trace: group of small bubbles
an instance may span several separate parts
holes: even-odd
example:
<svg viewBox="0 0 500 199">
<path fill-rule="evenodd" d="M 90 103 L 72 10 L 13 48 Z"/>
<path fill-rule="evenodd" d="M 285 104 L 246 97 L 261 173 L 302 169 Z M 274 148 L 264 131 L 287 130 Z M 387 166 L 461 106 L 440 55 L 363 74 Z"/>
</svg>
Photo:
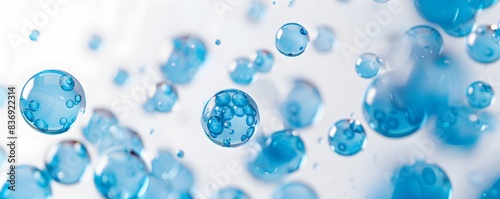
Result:
<svg viewBox="0 0 500 199">
<path fill-rule="evenodd" d="M 342 119 L 334 124 L 330 129 L 328 133 L 329 143 L 331 149 L 335 152 L 340 155 L 346 156 L 350 156 L 356 154 L 360 151 L 363 150 L 366 145 L 366 134 L 364 129 L 359 121 L 354 119 Z"/>
<path fill-rule="evenodd" d="M 257 23 L 261 21 L 264 17 L 266 10 L 267 9 L 265 4 L 260 0 L 252 0 L 251 3 L 249 10 L 247 12 L 247 18 L 252 22 Z"/>
<path fill-rule="evenodd" d="M 318 197 L 314 190 L 309 186 L 303 183 L 299 182 L 290 182 L 282 186 L 274 193 L 273 198 L 274 199 L 318 199 Z"/>
<path fill-rule="evenodd" d="M 163 187 L 171 189 L 171 192 L 186 193 L 190 192 L 194 185 L 194 177 L 192 172 L 184 165 L 177 161 L 175 157 L 169 152 L 165 151 L 158 151 L 151 164 L 152 168 L 151 176 L 159 180 Z"/>
<path fill-rule="evenodd" d="M 15 191 L 8 188 L 11 186 L 10 182 L 6 180 L 1 182 L 4 183 L 0 192 L 0 198 L 5 199 L 43 199 L 52 198 L 52 191 L 50 183 L 51 179 L 46 172 L 34 167 L 25 165 L 20 165 L 16 167 L 15 174 Z"/>
<path fill-rule="evenodd" d="M 167 80 L 162 82 L 155 85 L 154 89 L 149 91 L 148 98 L 143 107 L 146 111 L 151 112 L 171 112 L 175 105 L 178 100 L 178 96 L 177 91 L 173 84 Z"/>
<path fill-rule="evenodd" d="M 58 134 L 63 133 L 69 130 L 79 116 L 85 112 L 86 104 L 86 100 L 84 91 L 78 80 L 68 73 L 60 70 L 45 70 L 36 74 L 28 80 L 21 91 L 20 100 L 20 108 L 22 115 L 25 120 L 33 129 L 46 134 Z"/>
<path fill-rule="evenodd" d="M 280 53 L 286 56 L 291 57 L 295 57 L 301 55 L 306 49 L 310 40 L 309 34 L 307 30 L 301 25 L 297 23 L 287 23 L 280 27 L 276 34 L 275 43 L 276 47 Z"/>
<path fill-rule="evenodd" d="M 123 86 L 126 82 L 128 80 L 129 74 L 126 70 L 122 69 L 119 69 L 114 79 L 113 80 L 114 83 L 119 86 Z"/>
<path fill-rule="evenodd" d="M 97 35 L 92 35 L 90 39 L 88 44 L 88 48 L 93 51 L 96 51 L 101 47 L 102 41 L 101 37 L 100 37 Z"/>
<path fill-rule="evenodd" d="M 323 102 L 319 90 L 311 83 L 302 79 L 298 79 L 293 82 L 293 86 L 285 99 L 282 103 L 281 108 L 281 114 L 285 123 L 287 126 L 295 129 L 308 127 L 318 120 L 320 114 L 323 109 Z"/>
<path fill-rule="evenodd" d="M 248 197 L 246 193 L 241 190 L 237 188 L 232 187 L 229 187 L 218 190 L 218 191 L 213 193 L 210 197 L 210 199 L 248 199 L 251 197 Z"/>
<path fill-rule="evenodd" d="M 467 90 L 467 100 L 470 106 L 474 108 L 481 109 L 485 108 L 489 106 L 493 103 L 495 98 L 493 89 L 490 85 L 484 82 L 480 81 L 476 81 L 469 86 Z"/>
<path fill-rule="evenodd" d="M 51 147 L 46 157 L 45 165 L 48 173 L 56 182 L 64 184 L 73 184 L 78 183 L 87 169 L 90 164 L 90 159 L 89 154 L 85 146 L 81 143 L 77 141 L 71 140 L 59 142 L 58 144 Z"/>
<path fill-rule="evenodd" d="M 324 53 L 332 51 L 333 48 L 335 43 L 335 36 L 333 32 L 333 30 L 326 26 L 321 26 L 317 28 L 317 34 L 312 43 L 316 50 Z"/>
<path fill-rule="evenodd" d="M 500 43 L 498 39 L 500 38 L 498 35 L 499 29 L 497 25 L 479 25 L 468 37 L 466 42 L 467 46 L 466 50 L 469 56 L 474 60 L 478 62 L 487 64 L 492 63 L 496 61 L 500 58 Z"/>
<path fill-rule="evenodd" d="M 421 161 L 419 161 L 412 165 L 404 165 L 401 167 L 394 173 L 392 181 L 394 190 L 391 199 L 425 198 L 442 199 L 451 198 L 453 190 L 450 180 L 445 172 L 438 166 L 433 164 L 429 164 Z"/>
<path fill-rule="evenodd" d="M 171 81 L 176 84 L 185 84 L 190 82 L 198 70 L 201 66 L 206 61 L 207 55 L 207 50 L 206 46 L 203 41 L 196 37 L 192 36 L 184 36 L 173 39 L 173 50 L 168 59 L 167 62 L 161 65 L 160 69 L 165 78 Z"/>
<path fill-rule="evenodd" d="M 364 53 L 356 60 L 355 67 L 357 73 L 360 77 L 365 78 L 372 78 L 379 74 L 381 68 L 385 68 L 385 64 L 383 60 L 379 57 L 376 55 L 372 53 Z"/>
<path fill-rule="evenodd" d="M 263 138 L 265 139 L 261 144 L 261 149 L 254 159 L 250 160 L 247 166 L 250 173 L 257 179 L 270 182 L 279 180 L 285 176 L 298 170 L 305 164 L 306 156 L 306 150 L 302 139 L 291 130 L 282 130 L 274 133 L 268 137 Z"/>
<path fill-rule="evenodd" d="M 41 33 L 37 30 L 32 30 L 31 34 L 29 36 L 30 40 L 35 41 L 37 41 L 40 34 Z"/>
<path fill-rule="evenodd" d="M 480 198 L 483 199 L 496 199 L 500 198 L 500 179 L 497 179 L 493 184 L 493 185 L 483 192 L 481 194 Z"/>
<path fill-rule="evenodd" d="M 229 71 L 230 77 L 232 81 L 238 84 L 244 85 L 248 85 L 252 83 L 256 78 L 256 73 L 265 73 L 269 72 L 272 68 L 274 64 L 274 56 L 270 52 L 266 50 L 260 49 L 252 54 L 251 59 L 243 58 L 238 58 L 234 61 L 230 63 L 229 67 Z"/>
<path fill-rule="evenodd" d="M 209 139 L 216 144 L 225 147 L 236 147 L 244 144 L 249 141 L 257 130 L 258 125 L 260 121 L 260 114 L 256 103 L 250 96 L 241 90 L 233 89 L 227 89 L 219 92 L 210 98 L 205 104 L 201 118 L 201 123 L 204 130 Z"/>
</svg>

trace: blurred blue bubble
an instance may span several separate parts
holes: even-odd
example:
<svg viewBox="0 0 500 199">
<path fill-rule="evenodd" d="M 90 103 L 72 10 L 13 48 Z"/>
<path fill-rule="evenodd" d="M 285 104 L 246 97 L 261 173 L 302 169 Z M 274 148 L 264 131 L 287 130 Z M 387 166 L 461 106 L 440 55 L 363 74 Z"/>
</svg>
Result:
<svg viewBox="0 0 500 199">
<path fill-rule="evenodd" d="M 323 109 L 323 103 L 321 95 L 319 91 L 316 86 L 309 82 L 301 79 L 298 79 L 293 82 L 293 86 L 286 98 L 281 105 L 281 114 L 285 122 L 289 127 L 294 128 L 303 128 L 311 126 L 315 122 L 319 119 L 320 114 Z"/>
<path fill-rule="evenodd" d="M 254 77 L 255 71 L 254 66 L 250 60 L 246 58 L 237 58 L 236 60 L 230 63 L 229 70 L 230 77 L 232 81 L 238 84 L 244 85 L 248 85 L 254 81 Z"/>
<path fill-rule="evenodd" d="M 164 82 L 159 83 L 154 87 L 154 91 L 149 95 L 147 100 L 143 106 L 144 109 L 149 112 L 161 112 L 165 113 L 167 112 L 171 112 L 177 102 L 179 97 L 178 96 L 177 90 L 174 85 L 170 82 L 166 81 L 162 81 Z"/>
<path fill-rule="evenodd" d="M 318 197 L 314 190 L 312 188 L 305 184 L 298 182 L 291 182 L 282 186 L 274 193 L 273 198 L 274 199 L 317 199 Z"/>
<path fill-rule="evenodd" d="M 129 75 L 127 71 L 123 69 L 119 69 L 114 79 L 113 80 L 116 85 L 123 86 L 127 80 L 129 76 Z"/>
<path fill-rule="evenodd" d="M 361 55 L 360 56 L 356 61 L 355 68 L 358 75 L 363 78 L 372 78 L 379 74 L 381 68 L 385 68 L 385 64 L 383 60 L 379 57 L 376 55 L 372 53 L 365 53 Z"/>
<path fill-rule="evenodd" d="M 356 154 L 364 148 L 366 144 L 366 134 L 364 129 L 361 124 L 358 120 L 350 119 L 342 119 L 335 123 L 330 129 L 328 133 L 329 144 L 331 149 L 339 155 L 348 156 Z"/>
<path fill-rule="evenodd" d="M 22 165 L 16 166 L 15 175 L 15 192 L 8 188 L 11 185 L 9 181 L 4 181 L 3 187 L 0 191 L 0 199 L 43 199 L 52 198 L 52 192 L 50 182 L 50 176 L 44 171 L 42 171 L 32 166 Z"/>
<path fill-rule="evenodd" d="M 199 38 L 192 36 L 184 36 L 173 39 L 173 44 L 174 48 L 168 59 L 166 63 L 161 65 L 160 69 L 165 78 L 177 84 L 185 84 L 190 82 L 201 66 L 205 61 L 207 57 L 207 49 L 204 43 Z"/>
<path fill-rule="evenodd" d="M 237 188 L 231 187 L 227 187 L 229 188 L 224 188 L 219 190 L 210 196 L 210 199 L 249 199 L 249 197 L 241 190 Z"/>
<path fill-rule="evenodd" d="M 45 164 L 47 171 L 53 179 L 57 182 L 64 184 L 73 184 L 78 183 L 87 169 L 90 164 L 90 158 L 87 149 L 82 143 L 72 140 L 57 143 L 48 152 Z"/>
<path fill-rule="evenodd" d="M 494 39 L 497 37 L 495 34 L 499 28 L 495 25 L 479 25 L 477 29 L 468 36 L 467 41 L 467 45 L 466 49 L 469 57 L 476 61 L 480 63 L 486 63 L 484 64 L 492 63 L 496 61 L 500 58 L 500 43 Z"/>
<path fill-rule="evenodd" d="M 114 125 L 116 125 L 119 123 L 118 120 L 115 115 L 111 112 L 105 109 L 97 108 L 99 109 L 95 109 L 91 118 L 86 127 L 83 128 L 82 131 L 85 138 L 91 143 L 95 145 L 103 138 L 109 133 L 109 128 Z"/>
</svg>

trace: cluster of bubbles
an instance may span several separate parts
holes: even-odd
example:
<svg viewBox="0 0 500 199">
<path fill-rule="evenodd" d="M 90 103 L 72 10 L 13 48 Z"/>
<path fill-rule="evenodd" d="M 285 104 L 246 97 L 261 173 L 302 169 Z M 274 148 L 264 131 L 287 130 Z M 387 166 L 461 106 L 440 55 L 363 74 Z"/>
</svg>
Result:
<svg viewBox="0 0 500 199">
<path fill-rule="evenodd" d="M 245 85 L 250 84 L 255 81 L 257 73 L 268 73 L 272 68 L 274 64 L 275 59 L 272 53 L 266 50 L 261 50 L 256 51 L 251 57 L 251 59 L 243 58 L 238 58 L 234 61 L 230 63 L 229 70 L 229 74 L 232 81 L 238 84 Z"/>
</svg>

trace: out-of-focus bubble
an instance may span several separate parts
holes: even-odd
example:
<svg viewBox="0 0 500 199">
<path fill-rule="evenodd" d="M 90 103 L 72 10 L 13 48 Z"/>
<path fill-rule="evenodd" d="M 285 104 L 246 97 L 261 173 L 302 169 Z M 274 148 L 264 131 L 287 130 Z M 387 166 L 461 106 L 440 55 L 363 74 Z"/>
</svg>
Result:
<svg viewBox="0 0 500 199">
<path fill-rule="evenodd" d="M 317 28 L 317 35 L 313 42 L 313 47 L 314 45 L 315 49 L 321 52 L 329 52 L 333 49 L 335 41 L 335 36 L 332 30 L 328 27 L 324 26 L 321 26 Z"/>
<path fill-rule="evenodd" d="M 90 158 L 87 150 L 85 146 L 80 142 L 71 140 L 72 141 L 63 141 L 52 147 L 46 157 L 45 165 L 48 172 L 52 178 L 57 182 L 64 184 L 73 184 L 78 183 L 89 165 L 90 165 Z"/>
<path fill-rule="evenodd" d="M 254 70 L 261 73 L 266 73 L 270 71 L 274 65 L 275 59 L 272 53 L 266 50 L 257 50 L 252 56 L 252 60 Z"/>
<path fill-rule="evenodd" d="M 229 73 L 231 78 L 233 82 L 243 85 L 247 85 L 253 82 L 254 78 L 255 71 L 254 66 L 250 60 L 246 58 L 239 58 L 234 61 L 230 63 L 229 69 Z"/>
<path fill-rule="evenodd" d="M 237 188 L 231 187 L 227 187 L 229 188 L 224 188 L 219 190 L 213 194 L 211 195 L 210 199 L 249 199 L 249 197 L 241 190 Z"/>
<path fill-rule="evenodd" d="M 15 186 L 15 191 L 8 189 L 11 185 L 9 181 L 3 181 L 4 183 L 0 192 L 0 198 L 5 199 L 43 199 L 52 198 L 52 192 L 50 182 L 50 177 L 47 173 L 36 168 L 32 166 L 21 165 L 16 167 L 15 174 L 16 179 Z"/>
<path fill-rule="evenodd" d="M 497 61 L 500 57 L 500 43 L 494 39 L 498 37 L 495 34 L 499 28 L 495 25 L 482 25 L 477 27 L 477 29 L 468 36 L 467 41 L 467 52 L 470 58 L 478 62 L 488 64 L 486 63 L 491 63 Z"/>
<path fill-rule="evenodd" d="M 101 36 L 100 38 L 98 35 L 93 35 L 90 39 L 89 43 L 88 44 L 89 49 L 90 49 L 94 51 L 98 50 L 101 46 L 102 42 Z"/>
<path fill-rule="evenodd" d="M 367 78 L 372 78 L 379 74 L 381 68 L 385 68 L 385 64 L 384 62 L 381 58 L 376 55 L 372 53 L 363 53 L 356 61 L 355 68 L 357 73 L 360 77 Z"/>
<path fill-rule="evenodd" d="M 348 156 L 356 154 L 364 148 L 366 144 L 366 134 L 364 129 L 361 124 L 358 120 L 350 119 L 344 119 L 335 123 L 330 129 L 328 133 L 330 148 L 339 155 Z"/>
<path fill-rule="evenodd" d="M 199 68 L 205 62 L 207 55 L 207 49 L 203 41 L 196 37 L 192 36 L 183 36 L 174 39 L 173 44 L 174 48 L 167 61 L 167 62 L 161 65 L 160 69 L 165 78 L 177 84 L 184 84 L 189 83 L 197 72 Z"/>
<path fill-rule="evenodd" d="M 133 151 L 138 154 L 141 154 L 144 148 L 142 140 L 140 136 L 136 132 L 131 129 L 122 126 L 117 124 L 110 126 L 105 136 L 97 142 L 96 146 L 100 154 L 104 154 L 110 151 L 113 151 L 117 149 L 124 149 Z"/>
<path fill-rule="evenodd" d="M 143 107 L 146 111 L 151 112 L 163 112 L 161 113 L 171 112 L 178 100 L 178 96 L 177 91 L 173 84 L 167 81 L 162 82 L 157 84 L 148 94 L 148 98 Z"/>
<path fill-rule="evenodd" d="M 280 28 L 276 33 L 275 44 L 279 52 L 286 56 L 291 57 L 295 57 L 301 55 L 305 50 L 310 40 L 308 32 L 303 26 L 297 23 L 287 23 Z"/>
<path fill-rule="evenodd" d="M 473 83 L 467 88 L 466 97 L 467 95 L 467 100 L 470 106 L 474 108 L 482 109 L 487 107 L 493 103 L 495 98 L 493 89 L 490 85 L 486 83 L 481 81 L 478 81 Z"/>
<path fill-rule="evenodd" d="M 37 41 L 40 34 L 38 30 L 32 30 L 31 34 L 29 36 L 30 40 L 35 41 Z"/>
<path fill-rule="evenodd" d="M 93 114 L 87 126 L 82 129 L 83 134 L 86 139 L 90 142 L 95 145 L 103 138 L 109 133 L 109 128 L 114 125 L 118 125 L 118 120 L 115 115 L 111 112 L 105 109 L 101 109 L 99 108 L 100 109 L 95 109 Z"/>
<path fill-rule="evenodd" d="M 319 90 L 311 83 L 305 80 L 298 79 L 293 82 L 293 86 L 286 98 L 282 103 L 281 108 L 281 113 L 283 118 L 285 122 L 289 127 L 296 128 L 304 128 L 309 126 L 313 124 L 319 119 L 319 115 L 323 108 L 323 102 Z"/>
<path fill-rule="evenodd" d="M 254 22 L 258 22 L 262 20 L 263 19 L 267 8 L 263 2 L 259 0 L 253 0 L 247 13 L 247 17 L 250 21 Z"/>
<path fill-rule="evenodd" d="M 411 53 L 412 57 L 416 60 L 431 60 L 436 58 L 442 53 L 443 49 L 443 40 L 440 33 L 435 29 L 429 26 L 422 25 L 420 26 L 416 26 L 407 31 L 403 36 L 402 39 L 403 42 L 411 45 Z"/>
<path fill-rule="evenodd" d="M 127 80 L 129 76 L 129 75 L 127 71 L 123 69 L 119 69 L 114 79 L 113 80 L 116 85 L 123 86 Z"/>
<path fill-rule="evenodd" d="M 274 193 L 273 198 L 274 199 L 317 199 L 318 197 L 314 190 L 312 188 L 305 184 L 298 182 L 291 182 L 282 186 Z"/>
</svg>

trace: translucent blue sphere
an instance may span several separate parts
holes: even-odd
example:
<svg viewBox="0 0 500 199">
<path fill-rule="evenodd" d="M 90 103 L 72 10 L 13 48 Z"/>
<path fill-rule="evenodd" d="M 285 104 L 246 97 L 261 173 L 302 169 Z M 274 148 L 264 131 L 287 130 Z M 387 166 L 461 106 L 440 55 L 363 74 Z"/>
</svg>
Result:
<svg viewBox="0 0 500 199">
<path fill-rule="evenodd" d="M 298 182 L 291 182 L 286 184 L 281 187 L 274 193 L 273 198 L 274 199 L 317 199 L 318 197 L 314 190 L 312 188 L 305 184 Z"/>
<path fill-rule="evenodd" d="M 133 151 L 137 153 L 137 154 L 141 154 L 144 148 L 144 146 L 141 137 L 132 129 L 115 124 L 109 127 L 105 136 L 97 142 L 96 147 L 101 155 L 107 152 L 112 151 L 119 149 L 125 149 Z"/>
<path fill-rule="evenodd" d="M 417 131 L 423 124 L 426 118 L 425 110 L 413 101 L 406 98 L 404 91 L 406 90 L 401 84 L 399 79 L 400 75 L 396 73 L 385 73 L 375 79 L 367 89 L 364 97 L 363 110 L 365 118 L 370 127 L 382 135 L 393 138 L 405 137 Z"/>
<path fill-rule="evenodd" d="M 270 71 L 274 65 L 275 59 L 272 53 L 266 50 L 257 50 L 252 56 L 252 62 L 254 70 L 261 73 L 266 73 Z"/>
<path fill-rule="evenodd" d="M 15 191 L 9 190 L 10 183 L 2 178 L 3 186 L 0 192 L 0 199 L 43 199 L 52 198 L 52 193 L 50 183 L 50 177 L 45 172 L 31 166 L 21 165 L 16 167 L 16 182 Z"/>
<path fill-rule="evenodd" d="M 209 99 L 205 104 L 201 119 L 201 123 L 204 130 L 209 139 L 216 144 L 225 147 L 237 147 L 246 143 L 257 132 L 257 128 L 260 121 L 260 114 L 256 103 L 248 94 L 240 90 L 234 89 L 227 89 L 219 92 Z"/>
<path fill-rule="evenodd" d="M 183 193 L 188 192 L 193 188 L 195 180 L 192 171 L 184 165 L 177 161 L 175 157 L 170 153 L 166 151 L 159 151 L 155 157 L 152 162 L 152 170 L 151 175 L 160 180 L 162 184 L 166 185 L 175 192 Z"/>
<path fill-rule="evenodd" d="M 103 138 L 109 133 L 109 128 L 114 125 L 117 125 L 119 122 L 115 115 L 112 112 L 105 109 L 104 109 L 99 108 L 94 110 L 93 114 L 87 126 L 82 129 L 83 134 L 86 139 L 91 143 L 95 145 Z"/>
<path fill-rule="evenodd" d="M 155 176 L 150 175 L 149 177 L 149 181 L 148 186 L 144 194 L 140 199 L 158 199 L 160 198 L 165 199 L 169 199 L 168 197 L 172 191 L 172 190 L 169 184 L 167 184 L 163 183 L 160 179 L 153 177 Z"/>
<path fill-rule="evenodd" d="M 487 107 L 493 103 L 495 98 L 493 89 L 490 85 L 486 83 L 481 81 L 478 81 L 473 83 L 468 87 L 467 92 L 467 100 L 470 106 L 474 108 L 482 109 Z"/>
<path fill-rule="evenodd" d="M 113 80 L 115 84 L 119 86 L 123 86 L 127 80 L 129 76 L 129 75 L 127 71 L 123 69 L 119 69 L 119 70 L 116 75 L 114 79 Z"/>
<path fill-rule="evenodd" d="M 286 125 L 292 128 L 304 128 L 309 126 L 313 124 L 317 121 L 321 112 L 323 108 L 323 102 L 319 90 L 311 83 L 305 80 L 298 79 L 294 81 L 293 86 L 286 98 L 282 104 L 281 109 L 281 113 L 283 118 Z"/>
<path fill-rule="evenodd" d="M 264 17 L 266 11 L 266 7 L 264 3 L 262 1 L 258 1 L 254 0 L 255 1 L 252 1 L 249 9 L 247 13 L 247 17 L 250 21 L 254 22 L 258 22 L 262 20 Z"/>
<path fill-rule="evenodd" d="M 416 60 L 422 60 L 422 59 L 426 60 L 433 59 L 437 57 L 442 53 L 443 49 L 443 40 L 440 33 L 435 29 L 429 26 L 421 25 L 423 26 L 416 26 L 407 31 L 403 36 L 402 40 L 408 43 L 411 47 L 411 53 L 412 57 Z"/>
<path fill-rule="evenodd" d="M 20 102 L 20 108 L 22 115 L 25 120 L 33 129 L 46 134 L 58 134 L 66 132 L 74 123 L 79 116 L 85 112 L 86 104 L 86 100 L 84 91 L 77 79 L 70 74 L 66 72 L 58 70 L 45 70 L 35 75 L 28 80 L 21 91 Z"/>
<path fill-rule="evenodd" d="M 405 165 L 398 169 L 395 173 L 392 181 L 394 186 L 394 190 L 391 199 L 398 199 L 419 198 L 448 199 L 452 197 L 452 185 L 447 175 L 439 166 L 422 162 L 418 162 L 412 165 Z"/>
<path fill-rule="evenodd" d="M 144 161 L 143 161 L 139 155 L 132 151 L 124 151 L 120 150 L 111 152 L 103 156 L 97 163 L 95 167 L 94 180 L 95 186 L 102 196 L 112 199 L 116 199 L 137 198 L 142 196 L 145 192 L 149 183 L 149 172 Z"/>
<path fill-rule="evenodd" d="M 166 63 L 161 65 L 160 69 L 165 78 L 177 84 L 182 84 L 189 83 L 192 79 L 198 70 L 201 65 L 205 62 L 207 55 L 207 49 L 205 44 L 199 38 L 192 36 L 184 36 L 173 39 L 173 44 L 174 48 L 168 59 Z"/>
<path fill-rule="evenodd" d="M 458 14 L 459 10 L 459 1 L 449 0 L 415 0 L 414 2 L 418 12 L 423 18 L 432 23 L 441 24 L 452 24 Z"/>
<path fill-rule="evenodd" d="M 101 46 L 102 41 L 101 37 L 100 37 L 97 35 L 93 35 L 90 40 L 88 44 L 88 47 L 92 50 L 94 51 L 99 49 Z"/>
<path fill-rule="evenodd" d="M 357 59 L 355 64 L 356 68 L 356 71 L 359 76 L 365 78 L 372 78 L 379 74 L 381 68 L 385 68 L 385 64 L 383 60 L 379 57 L 376 55 L 372 53 L 364 53 Z"/>
<path fill-rule="evenodd" d="M 439 139 L 448 144 L 469 147 L 475 145 L 482 134 L 488 130 L 490 130 L 493 122 L 490 114 L 486 112 L 478 112 L 478 111 L 468 107 L 458 106 L 440 107 L 437 116 L 435 130 L 435 136 Z"/>
<path fill-rule="evenodd" d="M 306 150 L 303 141 L 298 135 L 294 135 L 291 130 L 284 130 L 272 134 L 271 136 L 267 137 L 263 143 L 261 143 L 261 150 L 254 159 L 251 160 L 248 164 L 248 168 L 251 174 L 256 178 L 263 181 L 275 181 L 280 179 L 285 176 L 298 170 L 305 164 L 306 158 Z"/>
<path fill-rule="evenodd" d="M 350 119 L 344 119 L 335 123 L 330 129 L 328 133 L 330 148 L 339 155 L 348 156 L 356 154 L 360 151 L 363 150 L 366 145 L 366 134 L 364 129 L 361 124 L 358 120 Z"/>
<path fill-rule="evenodd" d="M 456 1 L 452 3 L 456 8 L 457 14 L 453 21 L 447 23 L 443 23 L 439 24 L 449 35 L 457 37 L 462 37 L 470 34 L 475 26 L 476 26 L 475 17 L 477 13 L 477 9 L 471 7 L 471 4 L 473 0 L 469 2 L 465 1 Z"/>
<path fill-rule="evenodd" d="M 497 179 L 494 183 L 490 188 L 486 190 L 482 193 L 480 198 L 483 199 L 496 199 L 500 198 L 500 179 Z"/>
<path fill-rule="evenodd" d="M 239 58 L 234 61 L 230 63 L 229 70 L 230 77 L 232 81 L 238 84 L 245 85 L 247 85 L 253 82 L 254 78 L 255 71 L 254 67 L 252 63 L 249 59 L 245 58 Z"/>
<path fill-rule="evenodd" d="M 45 165 L 48 172 L 51 177 L 57 182 L 64 184 L 74 184 L 79 182 L 84 173 L 90 164 L 90 158 L 87 149 L 82 143 L 72 140 L 60 142 L 51 148 L 48 153 L 46 157 Z"/>
<path fill-rule="evenodd" d="M 478 26 L 476 30 L 468 36 L 467 41 L 467 52 L 469 57 L 478 62 L 483 63 L 491 63 L 497 61 L 500 57 L 500 42 L 494 38 L 498 37 L 494 34 L 498 29 L 498 27 L 494 25 L 482 25 Z"/>
<path fill-rule="evenodd" d="M 469 3 L 469 5 L 473 8 L 480 9 L 484 9 L 488 8 L 497 3 L 498 3 L 498 0 L 470 0 Z"/>
<path fill-rule="evenodd" d="M 241 190 L 237 188 L 231 187 L 227 187 L 229 188 L 224 188 L 219 190 L 210 196 L 210 199 L 249 199 L 249 197 Z"/>
<path fill-rule="evenodd" d="M 320 52 L 330 52 L 333 48 L 335 40 L 335 36 L 333 32 L 330 28 L 325 26 L 322 26 L 317 28 L 317 35 L 313 42 L 313 46 L 316 47 L 314 48 Z"/>
<path fill-rule="evenodd" d="M 31 34 L 29 36 L 30 40 L 35 41 L 37 41 L 39 36 L 40 36 L 40 32 L 37 30 L 32 30 Z"/>
<path fill-rule="evenodd" d="M 276 34 L 275 44 L 279 52 L 286 56 L 291 57 L 295 57 L 301 55 L 305 50 L 310 40 L 308 32 L 303 26 L 297 23 L 287 23 L 278 30 Z"/>
<path fill-rule="evenodd" d="M 216 45 L 220 45 L 221 43 L 220 39 L 217 39 L 215 42 Z"/>
<path fill-rule="evenodd" d="M 153 88 L 155 88 L 149 95 L 147 100 L 144 105 L 144 109 L 150 112 L 156 111 L 157 112 L 171 112 L 175 105 L 178 99 L 178 95 L 176 89 L 172 83 L 167 81 L 165 81 L 158 84 Z"/>
</svg>

